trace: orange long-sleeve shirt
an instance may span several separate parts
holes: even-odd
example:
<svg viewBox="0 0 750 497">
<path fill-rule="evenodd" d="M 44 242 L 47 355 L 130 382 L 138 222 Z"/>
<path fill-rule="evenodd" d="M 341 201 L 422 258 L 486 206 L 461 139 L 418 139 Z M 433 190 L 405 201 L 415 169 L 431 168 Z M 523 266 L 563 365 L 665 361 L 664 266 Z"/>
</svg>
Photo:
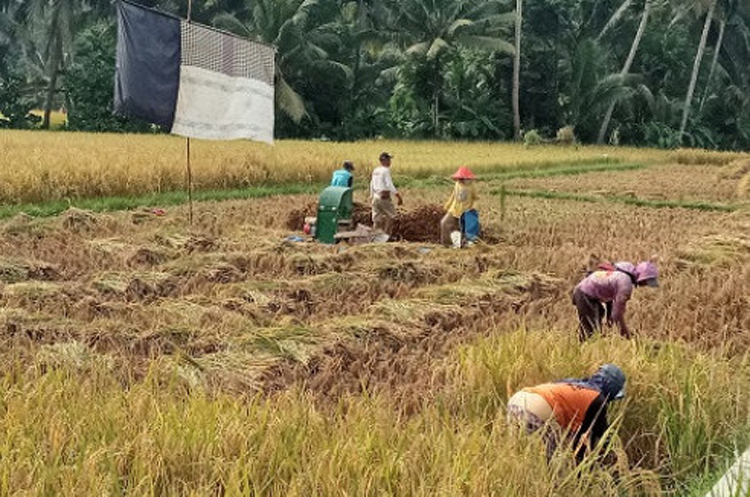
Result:
<svg viewBox="0 0 750 497">
<path fill-rule="evenodd" d="M 600 392 L 578 385 L 567 383 L 549 383 L 527 388 L 523 390 L 542 396 L 552 408 L 556 420 L 563 429 L 575 433 L 579 431 L 583 425 L 587 412 L 591 406 L 600 396 Z"/>
</svg>

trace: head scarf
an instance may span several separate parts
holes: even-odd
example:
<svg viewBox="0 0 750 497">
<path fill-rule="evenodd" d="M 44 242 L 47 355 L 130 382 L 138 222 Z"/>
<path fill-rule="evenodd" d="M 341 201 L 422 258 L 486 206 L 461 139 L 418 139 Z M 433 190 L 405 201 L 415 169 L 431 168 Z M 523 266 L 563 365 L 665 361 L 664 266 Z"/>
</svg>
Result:
<svg viewBox="0 0 750 497">
<path fill-rule="evenodd" d="M 580 379 L 568 379 L 560 380 L 560 382 L 572 384 L 599 391 L 604 396 L 607 401 L 618 400 L 625 396 L 625 389 L 626 377 L 623 371 L 617 366 L 613 364 L 605 364 L 598 369 L 591 377 Z"/>
</svg>

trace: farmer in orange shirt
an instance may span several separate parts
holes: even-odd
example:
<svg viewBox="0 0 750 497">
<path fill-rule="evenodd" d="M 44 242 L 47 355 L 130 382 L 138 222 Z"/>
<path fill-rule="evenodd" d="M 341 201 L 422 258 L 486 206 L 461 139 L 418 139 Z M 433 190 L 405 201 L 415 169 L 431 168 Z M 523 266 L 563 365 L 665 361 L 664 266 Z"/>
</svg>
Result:
<svg viewBox="0 0 750 497">
<path fill-rule="evenodd" d="M 624 398 L 626 378 L 623 371 L 615 364 L 604 364 L 591 377 L 580 379 L 566 379 L 523 389 L 512 396 L 508 401 L 507 416 L 509 424 L 519 426 L 529 433 L 540 431 L 547 447 L 547 459 L 551 458 L 559 443 L 561 434 L 567 434 L 571 439 L 577 458 L 581 459 L 587 450 L 592 449 L 603 436 L 609 427 L 607 419 L 607 410 L 609 402 Z"/>
</svg>

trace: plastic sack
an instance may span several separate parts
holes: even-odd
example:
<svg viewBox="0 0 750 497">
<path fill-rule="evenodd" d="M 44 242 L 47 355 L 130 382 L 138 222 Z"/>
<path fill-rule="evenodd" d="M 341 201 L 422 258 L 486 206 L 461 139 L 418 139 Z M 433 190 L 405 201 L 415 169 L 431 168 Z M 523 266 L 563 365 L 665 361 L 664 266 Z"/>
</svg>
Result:
<svg viewBox="0 0 750 497">
<path fill-rule="evenodd" d="M 453 231 L 450 236 L 451 236 L 452 246 L 454 248 L 461 248 L 462 244 L 462 235 L 460 231 Z"/>
</svg>

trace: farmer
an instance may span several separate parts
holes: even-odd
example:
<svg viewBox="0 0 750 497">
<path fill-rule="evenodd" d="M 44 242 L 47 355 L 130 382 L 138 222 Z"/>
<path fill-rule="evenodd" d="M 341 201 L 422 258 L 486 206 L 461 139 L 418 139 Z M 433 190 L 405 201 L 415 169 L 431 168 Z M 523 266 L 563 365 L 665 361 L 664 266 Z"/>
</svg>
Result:
<svg viewBox="0 0 750 497">
<path fill-rule="evenodd" d="M 353 176 L 354 166 L 353 162 L 348 160 L 343 162 L 342 168 L 337 170 L 333 173 L 331 181 L 330 186 L 334 186 L 351 188 L 353 184 Z"/>
<path fill-rule="evenodd" d="M 453 190 L 448 200 L 445 204 L 444 208 L 446 212 L 440 223 L 441 243 L 445 246 L 450 246 L 452 242 L 450 234 L 456 231 L 461 232 L 461 219 L 467 212 L 472 211 L 477 197 L 473 182 L 476 177 L 467 167 L 461 166 L 451 177 L 455 182 Z"/>
<path fill-rule="evenodd" d="M 582 342 L 592 336 L 595 331 L 600 331 L 604 317 L 608 326 L 617 325 L 621 334 L 628 339 L 631 335 L 624 318 L 627 302 L 630 298 L 634 287 L 641 286 L 647 286 L 654 287 L 658 286 L 658 268 L 654 262 L 648 261 L 640 263 L 636 266 L 628 262 L 620 262 L 613 264 L 605 263 L 581 281 L 575 288 L 573 294 L 573 302 L 578 311 L 579 319 L 579 337 Z"/>
<path fill-rule="evenodd" d="M 507 409 L 507 419 L 509 424 L 524 429 L 528 434 L 539 431 L 546 445 L 548 461 L 552 456 L 564 434 L 568 436 L 579 460 L 584 456 L 586 451 L 593 449 L 608 429 L 607 412 L 609 402 L 621 399 L 625 396 L 625 388 L 626 378 L 624 372 L 615 364 L 604 364 L 591 377 L 580 379 L 566 379 L 527 388 L 516 393 L 509 399 Z"/>
<path fill-rule="evenodd" d="M 374 228 L 381 230 L 389 235 L 392 235 L 393 223 L 397 213 L 392 198 L 395 195 L 399 206 L 403 204 L 402 196 L 394 186 L 391 175 L 391 160 L 393 156 L 386 152 L 384 152 L 379 155 L 380 166 L 373 170 L 370 187 L 370 192 L 372 200 L 372 217 Z"/>
</svg>

